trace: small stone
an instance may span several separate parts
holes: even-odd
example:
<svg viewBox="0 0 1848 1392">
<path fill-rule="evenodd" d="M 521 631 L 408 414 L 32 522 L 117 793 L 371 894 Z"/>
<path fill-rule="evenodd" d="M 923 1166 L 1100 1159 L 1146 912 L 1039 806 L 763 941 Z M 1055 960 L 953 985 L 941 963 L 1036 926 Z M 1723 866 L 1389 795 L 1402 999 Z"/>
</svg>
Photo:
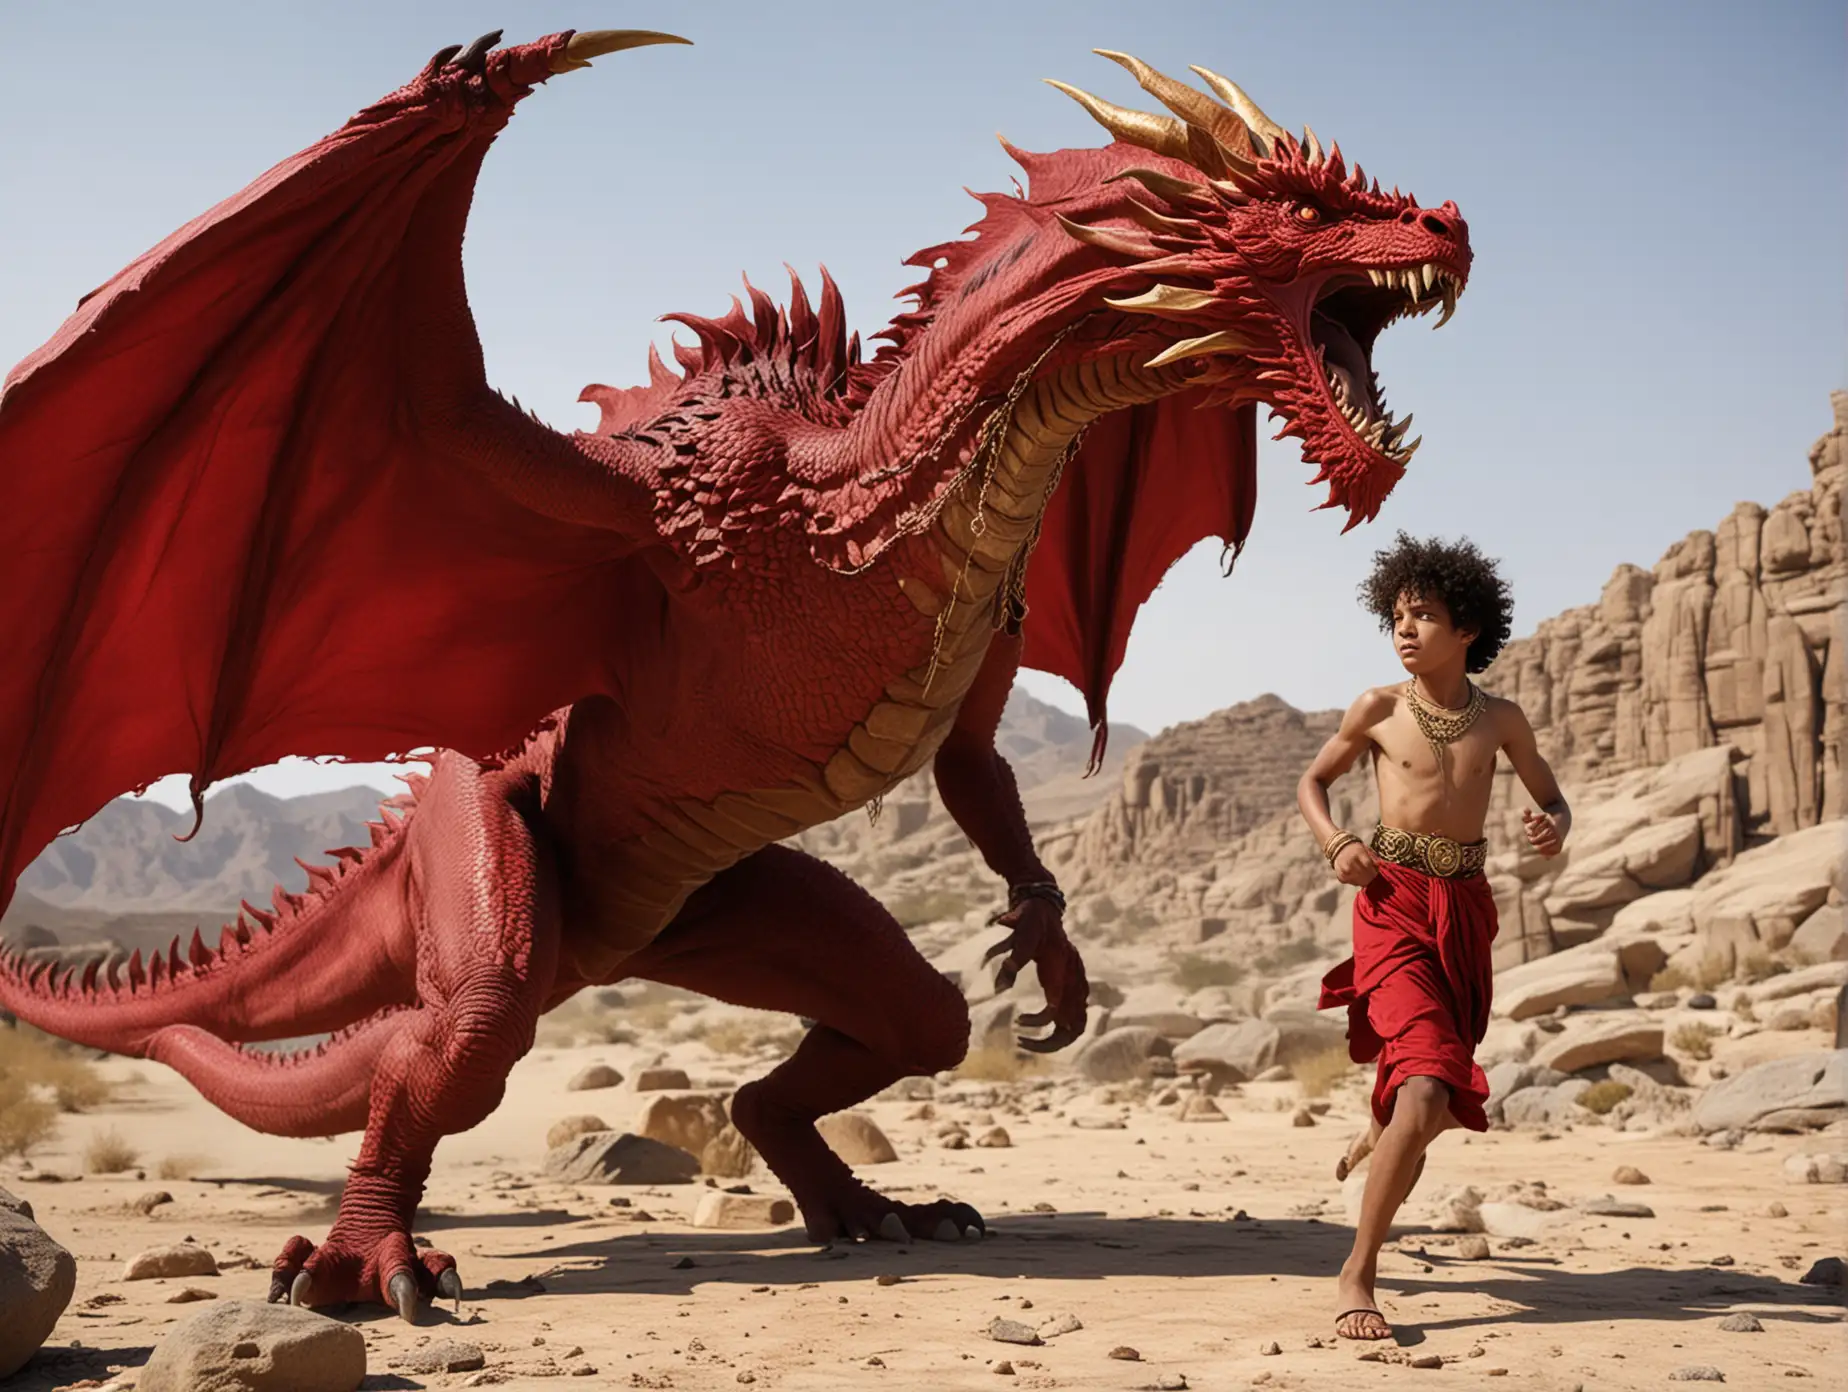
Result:
<svg viewBox="0 0 1848 1392">
<path fill-rule="evenodd" d="M 940 1143 L 943 1149 L 960 1150 L 969 1148 L 969 1140 L 966 1132 L 958 1131 L 944 1136 Z"/>
<path fill-rule="evenodd" d="M 1005 1319 L 998 1316 L 991 1320 L 986 1332 L 991 1340 L 1019 1345 L 1037 1346 L 1042 1342 L 1037 1332 L 1032 1328 L 1021 1322 Z"/>
<path fill-rule="evenodd" d="M 1654 1210 L 1648 1206 L 1637 1202 L 1622 1201 L 1606 1196 L 1589 1200 L 1579 1205 L 1579 1211 L 1587 1215 L 1639 1219 L 1656 1217 Z"/>
<path fill-rule="evenodd" d="M 1833 1287 L 1841 1287 L 1848 1283 L 1848 1270 L 1842 1258 L 1833 1256 L 1817 1260 L 1799 1281 L 1803 1284 Z"/>
<path fill-rule="evenodd" d="M 582 1135 L 611 1129 L 601 1118 L 586 1114 L 577 1114 L 562 1118 L 550 1127 L 546 1135 L 546 1145 L 548 1150 L 564 1144 Z"/>
<path fill-rule="evenodd" d="M 1686 1004 L 1688 1008 L 1696 1010 L 1711 1010 L 1717 1008 L 1717 1000 L 1711 993 L 1699 992 L 1690 996 Z"/>
<path fill-rule="evenodd" d="M 672 1067 L 653 1067 L 639 1070 L 634 1081 L 634 1090 L 638 1092 L 677 1090 L 688 1090 L 691 1085 L 690 1079 L 684 1070 Z"/>
<path fill-rule="evenodd" d="M 1082 1321 L 1074 1315 L 1067 1313 L 1041 1326 L 1038 1332 L 1042 1338 L 1049 1338 L 1079 1331 L 1084 1328 Z"/>
<path fill-rule="evenodd" d="M 749 1369 L 739 1370 L 736 1376 L 736 1381 L 741 1384 L 751 1384 L 756 1382 L 756 1375 Z"/>
<path fill-rule="evenodd" d="M 709 1190 L 702 1195 L 691 1220 L 694 1228 L 745 1229 L 784 1226 L 794 1221 L 796 1214 L 795 1204 L 787 1198 L 771 1196 L 741 1195 L 715 1190 Z"/>
<path fill-rule="evenodd" d="M 877 1286 L 888 1287 L 901 1283 L 902 1277 L 896 1273 L 886 1272 L 877 1275 L 874 1279 Z"/>
<path fill-rule="evenodd" d="M 439 1340 L 410 1351 L 391 1360 L 388 1367 L 419 1374 L 470 1372 L 484 1368 L 485 1356 L 481 1348 L 471 1343 L 451 1340 Z"/>
<path fill-rule="evenodd" d="M 1763 1324 L 1753 1315 L 1745 1311 L 1730 1315 L 1720 1322 L 1719 1328 L 1726 1332 L 1763 1332 Z"/>
<path fill-rule="evenodd" d="M 1628 1165 L 1621 1165 L 1613 1172 L 1612 1183 L 1627 1185 L 1647 1185 L 1651 1183 L 1649 1177 L 1636 1167 Z"/>
<path fill-rule="evenodd" d="M 671 1264 L 671 1269 L 678 1270 L 682 1270 L 693 1269 L 696 1264 L 691 1256 L 682 1256 Z"/>
<path fill-rule="evenodd" d="M 1729 1267 L 1735 1265 L 1735 1259 L 1729 1254 L 1721 1254 L 1710 1259 L 1707 1265 L 1718 1267 Z"/>
<path fill-rule="evenodd" d="M 1788 1210 L 1783 1203 L 1775 1201 L 1766 1207 L 1766 1216 L 1773 1218 L 1783 1218 L 1788 1217 Z"/>
<path fill-rule="evenodd" d="M 1312 1127 L 1317 1124 L 1314 1115 L 1305 1107 L 1299 1107 L 1292 1116 L 1292 1127 Z"/>
<path fill-rule="evenodd" d="M 1457 1257 L 1462 1260 L 1483 1260 L 1490 1257 L 1491 1251 L 1487 1238 L 1480 1234 L 1468 1234 L 1459 1240 L 1456 1250 Z"/>
<path fill-rule="evenodd" d="M 691 1183 L 698 1171 L 700 1161 L 683 1150 L 631 1134 L 604 1131 L 583 1134 L 548 1152 L 543 1166 L 546 1177 L 568 1183 L 629 1184 L 666 1184 Z"/>
<path fill-rule="evenodd" d="M 242 1392 L 286 1386 L 293 1392 L 352 1392 L 367 1372 L 366 1343 L 360 1329 L 314 1311 L 289 1305 L 225 1299 L 213 1302 L 206 1310 L 168 1329 L 141 1370 L 136 1381 L 138 1392 Z"/>
<path fill-rule="evenodd" d="M 1669 1381 L 1696 1381 L 1725 1382 L 1724 1375 L 1716 1368 L 1709 1365 L 1689 1365 L 1672 1371 L 1668 1376 Z"/>
<path fill-rule="evenodd" d="M 1158 1376 L 1155 1387 L 1163 1392 L 1183 1392 L 1188 1386 L 1185 1376 L 1177 1373 L 1166 1373 Z"/>
<path fill-rule="evenodd" d="M 1107 1356 L 1112 1359 L 1122 1361 L 1140 1361 L 1141 1355 L 1139 1351 L 1133 1347 L 1126 1345 L 1119 1345 L 1111 1349 Z"/>
<path fill-rule="evenodd" d="M 882 1358 L 876 1355 L 867 1358 L 864 1366 L 882 1368 L 886 1366 Z"/>
<path fill-rule="evenodd" d="M 1268 1356 L 1274 1356 L 1281 1355 L 1282 1350 L 1279 1344 L 1275 1341 L 1268 1341 L 1261 1346 L 1259 1351 L 1261 1355 Z"/>
<path fill-rule="evenodd" d="M 707 1175 L 726 1178 L 740 1178 L 750 1174 L 758 1159 L 755 1149 L 734 1126 L 728 1124 L 705 1144 L 699 1155 L 701 1171 Z"/>
<path fill-rule="evenodd" d="M 1436 1354 L 1429 1354 L 1416 1357 L 1411 1360 L 1409 1366 L 1415 1369 L 1434 1369 L 1443 1367 L 1442 1357 Z"/>
<path fill-rule="evenodd" d="M 978 1137 L 975 1142 L 976 1146 L 984 1148 L 1011 1148 L 1012 1144 L 1011 1138 L 1005 1127 L 995 1126 Z"/>
<path fill-rule="evenodd" d="M 218 1275 L 218 1269 L 212 1253 L 188 1242 L 145 1250 L 131 1258 L 125 1265 L 122 1279 L 127 1280 Z"/>
<path fill-rule="evenodd" d="M 180 1289 L 168 1297 L 166 1303 L 179 1304 L 218 1299 L 218 1293 L 202 1287 L 188 1286 Z"/>
<path fill-rule="evenodd" d="M 605 1064 L 598 1063 L 586 1066 L 571 1078 L 567 1084 L 567 1090 L 574 1091 L 600 1090 L 620 1086 L 624 1077 L 618 1070 Z"/>
<path fill-rule="evenodd" d="M 133 1209 L 144 1215 L 151 1214 L 156 1208 L 173 1202 L 173 1196 L 168 1191 L 160 1190 L 147 1193 L 140 1196 L 131 1205 Z"/>
<path fill-rule="evenodd" d="M 1015 1375 L 1015 1369 L 1011 1361 L 1005 1360 L 998 1360 L 992 1367 L 991 1371 L 998 1375 L 1011 1376 Z"/>
<path fill-rule="evenodd" d="M 840 1159 L 850 1166 L 889 1163 L 898 1160 L 896 1150 L 871 1117 L 863 1113 L 850 1111 L 837 1113 L 821 1118 L 815 1125 L 822 1138 Z"/>
<path fill-rule="evenodd" d="M 1196 1094 L 1188 1098 L 1179 1115 L 1179 1120 L 1192 1123 L 1209 1123 L 1228 1121 L 1226 1114 L 1212 1098 L 1200 1094 Z"/>
</svg>

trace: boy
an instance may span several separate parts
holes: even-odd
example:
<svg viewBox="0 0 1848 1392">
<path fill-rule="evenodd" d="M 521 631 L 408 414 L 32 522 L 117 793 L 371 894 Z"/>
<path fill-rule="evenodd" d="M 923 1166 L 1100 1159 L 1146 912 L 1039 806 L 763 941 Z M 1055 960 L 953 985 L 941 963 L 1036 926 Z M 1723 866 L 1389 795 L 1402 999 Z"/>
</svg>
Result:
<svg viewBox="0 0 1848 1392">
<path fill-rule="evenodd" d="M 1353 910 L 1354 953 L 1323 980 L 1320 1008 L 1347 1005 L 1350 1056 L 1359 1063 L 1378 1058 L 1371 1131 L 1357 1140 L 1336 1170 L 1339 1178 L 1373 1154 L 1354 1245 L 1339 1277 L 1337 1334 L 1348 1339 L 1384 1339 L 1393 1334 L 1373 1295 L 1379 1249 L 1422 1168 L 1426 1147 L 1451 1125 L 1486 1131 L 1487 1079 L 1471 1057 L 1486 1028 L 1492 985 L 1489 949 L 1498 927 L 1494 901 L 1484 876 L 1484 832 L 1497 756 L 1503 752 L 1540 810 L 1522 810 L 1526 839 L 1541 857 L 1560 853 L 1571 814 L 1522 710 L 1511 701 L 1489 697 L 1468 678 L 1487 667 L 1509 636 L 1512 604 L 1507 585 L 1471 543 L 1418 542 L 1401 532 L 1392 549 L 1377 554 L 1361 600 L 1391 634 L 1409 680 L 1361 694 L 1299 782 L 1298 804 L 1337 879 L 1360 888 Z M 1363 753 L 1372 755 L 1381 818 L 1368 843 L 1331 821 L 1327 790 Z"/>
</svg>

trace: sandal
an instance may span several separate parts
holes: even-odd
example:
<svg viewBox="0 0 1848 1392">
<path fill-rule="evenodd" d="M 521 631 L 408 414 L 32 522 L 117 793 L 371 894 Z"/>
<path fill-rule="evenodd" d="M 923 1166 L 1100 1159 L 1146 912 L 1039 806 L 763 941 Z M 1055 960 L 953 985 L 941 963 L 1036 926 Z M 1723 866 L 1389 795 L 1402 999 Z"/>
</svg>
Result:
<svg viewBox="0 0 1848 1392">
<path fill-rule="evenodd" d="M 1335 1320 L 1336 1334 L 1338 1338 L 1367 1342 L 1374 1342 L 1394 1338 L 1394 1332 L 1382 1312 L 1372 1307 L 1357 1307 L 1340 1313 Z M 1341 1323 L 1352 1316 L 1371 1315 L 1379 1321 L 1379 1327 L 1377 1331 L 1349 1333 L 1343 1331 Z"/>
</svg>

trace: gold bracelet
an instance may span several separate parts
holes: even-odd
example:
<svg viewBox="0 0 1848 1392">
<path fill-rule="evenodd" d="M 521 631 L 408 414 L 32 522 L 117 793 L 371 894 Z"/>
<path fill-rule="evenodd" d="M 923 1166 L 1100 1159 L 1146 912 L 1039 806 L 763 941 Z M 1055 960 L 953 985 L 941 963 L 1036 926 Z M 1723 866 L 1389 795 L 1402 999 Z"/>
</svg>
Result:
<svg viewBox="0 0 1848 1392">
<path fill-rule="evenodd" d="M 1351 831 L 1343 829 L 1330 838 L 1323 848 L 1324 858 L 1332 869 L 1339 853 L 1349 844 L 1361 844 L 1361 838 Z"/>
</svg>

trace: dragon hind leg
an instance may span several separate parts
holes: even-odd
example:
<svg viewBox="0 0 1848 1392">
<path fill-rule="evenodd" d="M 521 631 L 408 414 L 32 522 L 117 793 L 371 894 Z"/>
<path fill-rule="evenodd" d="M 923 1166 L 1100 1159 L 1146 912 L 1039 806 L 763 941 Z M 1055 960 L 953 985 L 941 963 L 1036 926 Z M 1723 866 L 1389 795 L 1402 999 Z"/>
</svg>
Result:
<svg viewBox="0 0 1848 1392">
<path fill-rule="evenodd" d="M 458 754 L 442 754 L 408 835 L 419 896 L 414 898 L 419 1006 L 397 1016 L 372 1073 L 363 1143 L 351 1170 L 334 1225 L 323 1243 L 291 1238 L 272 1268 L 271 1298 L 309 1306 L 364 1301 L 390 1304 L 409 1320 L 433 1294 L 459 1298 L 462 1288 L 451 1258 L 438 1251 L 414 1249 L 410 1228 L 440 1138 L 478 1125 L 499 1104 L 511 1066 L 531 1047 L 539 1015 L 552 988 L 560 938 L 556 876 L 546 845 L 532 830 L 539 800 L 535 778 L 510 772 L 486 772 Z"/>
<path fill-rule="evenodd" d="M 818 1135 L 815 1120 L 868 1099 L 900 1078 L 954 1067 L 967 1051 L 969 1020 L 962 994 L 918 953 L 901 927 L 877 900 L 826 864 L 787 847 L 769 846 L 702 886 L 657 940 L 625 964 L 626 974 L 699 992 L 738 1005 L 801 1015 L 817 1022 L 794 1053 L 770 1074 L 741 1088 L 732 1101 L 733 1121 L 795 1197 L 811 1239 L 866 1238 L 953 1240 L 981 1235 L 986 1226 L 977 1211 L 961 1203 L 899 1204 L 861 1183 Z"/>
</svg>

